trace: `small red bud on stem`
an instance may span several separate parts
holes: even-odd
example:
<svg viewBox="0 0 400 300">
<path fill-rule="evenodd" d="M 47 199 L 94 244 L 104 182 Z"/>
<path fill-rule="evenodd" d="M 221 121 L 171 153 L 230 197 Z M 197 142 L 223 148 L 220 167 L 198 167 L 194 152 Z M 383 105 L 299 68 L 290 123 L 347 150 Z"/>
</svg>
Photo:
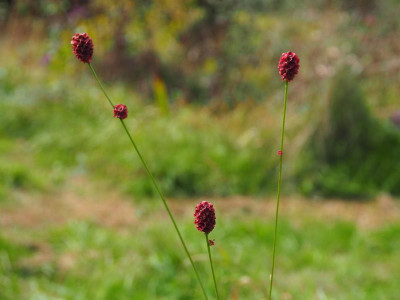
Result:
<svg viewBox="0 0 400 300">
<path fill-rule="evenodd" d="M 114 110 L 114 117 L 118 118 L 122 120 L 126 118 L 127 118 L 128 114 L 128 110 L 126 105 L 122 104 L 117 104 L 119 105 L 115 105 Z"/>
</svg>

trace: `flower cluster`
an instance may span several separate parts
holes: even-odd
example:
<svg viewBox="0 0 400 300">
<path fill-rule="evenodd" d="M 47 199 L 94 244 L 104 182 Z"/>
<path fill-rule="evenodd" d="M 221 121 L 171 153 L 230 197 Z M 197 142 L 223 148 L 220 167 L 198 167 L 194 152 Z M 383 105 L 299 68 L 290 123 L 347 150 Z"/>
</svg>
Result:
<svg viewBox="0 0 400 300">
<path fill-rule="evenodd" d="M 287 53 L 282 53 L 279 63 L 278 67 L 279 69 L 279 74 L 281 75 L 282 79 L 282 80 L 286 80 L 289 81 L 293 80 L 297 73 L 298 73 L 300 60 L 296 54 L 292 52 L 285 52 Z"/>
<path fill-rule="evenodd" d="M 114 117 L 121 119 L 121 120 L 127 118 L 128 114 L 128 110 L 126 105 L 122 104 L 119 104 L 114 107 Z"/>
<path fill-rule="evenodd" d="M 94 46 L 92 40 L 87 33 L 76 33 L 72 38 L 71 43 L 73 51 L 73 52 L 77 58 L 81 61 L 85 63 L 90 63 L 92 59 Z"/>
<path fill-rule="evenodd" d="M 195 223 L 197 229 L 207 234 L 208 234 L 214 229 L 216 222 L 215 211 L 213 206 L 210 202 L 204 201 L 203 201 L 198 204 L 197 204 L 194 215 L 195 219 L 194 223 Z"/>
<path fill-rule="evenodd" d="M 216 291 L 217 299 L 219 299 L 218 293 L 211 256 L 210 246 L 215 245 L 215 240 L 209 240 L 208 235 L 214 228 L 216 224 L 215 210 L 212 204 L 207 201 L 202 201 L 196 205 L 194 216 L 195 218 L 194 223 L 199 231 L 204 232 L 206 235 L 208 246 L 208 252 Z M 71 43 L 73 51 L 78 60 L 84 63 L 88 63 L 104 94 L 112 106 L 113 104 L 104 90 L 93 68 L 90 64 L 93 55 L 94 47 L 93 42 L 87 33 L 76 33 L 72 38 Z M 285 104 L 282 132 L 282 140 L 281 147 L 283 148 L 284 127 L 287 98 L 287 94 L 288 82 L 294 79 L 298 72 L 300 60 L 296 54 L 292 52 L 286 52 L 281 55 L 278 67 L 282 80 L 286 81 Z M 170 217 L 174 224 L 183 246 L 185 249 L 194 270 L 197 273 L 195 266 L 183 240 L 178 228 L 165 200 L 153 176 L 149 170 L 146 164 L 128 131 L 124 123 L 122 123 L 136 151 L 149 175 L 152 179 L 153 183 L 169 213 Z M 275 244 L 277 232 L 278 217 L 282 164 L 282 160 L 283 150 L 276 151 L 280 157 L 280 169 L 278 185 L 278 194 L 275 229 L 271 275 L 270 284 L 269 299 L 271 299 L 273 275 L 274 273 L 275 251 Z M 128 110 L 126 105 L 122 104 L 116 104 L 113 109 L 114 117 L 122 120 L 128 117 Z M 197 276 L 204 293 L 205 298 L 208 298 L 198 275 Z"/>
</svg>

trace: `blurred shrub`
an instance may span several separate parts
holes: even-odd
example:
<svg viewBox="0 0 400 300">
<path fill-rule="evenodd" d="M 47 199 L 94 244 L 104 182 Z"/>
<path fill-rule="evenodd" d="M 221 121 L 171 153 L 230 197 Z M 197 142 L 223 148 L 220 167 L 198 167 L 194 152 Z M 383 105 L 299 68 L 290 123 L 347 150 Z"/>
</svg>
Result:
<svg viewBox="0 0 400 300">
<path fill-rule="evenodd" d="M 344 70 L 337 75 L 333 82 L 327 115 L 321 121 L 305 150 L 301 162 L 301 170 L 300 174 L 302 191 L 306 193 L 317 193 L 324 196 L 357 197 L 371 195 L 379 191 L 385 191 L 400 195 L 400 163 L 398 156 L 400 145 L 400 133 L 390 123 L 383 123 L 374 117 L 366 105 L 365 96 L 361 88 L 361 79 L 353 74 L 350 70 Z"/>
</svg>

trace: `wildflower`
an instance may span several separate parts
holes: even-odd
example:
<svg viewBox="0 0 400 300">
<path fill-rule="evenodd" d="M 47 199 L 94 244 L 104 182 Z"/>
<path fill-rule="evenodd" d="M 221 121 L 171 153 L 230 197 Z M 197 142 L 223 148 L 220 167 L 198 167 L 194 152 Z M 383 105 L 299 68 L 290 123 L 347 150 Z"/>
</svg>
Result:
<svg viewBox="0 0 400 300">
<path fill-rule="evenodd" d="M 114 107 L 114 117 L 116 117 L 122 120 L 123 119 L 127 118 L 128 114 L 127 106 L 123 104 L 119 104 Z"/>
<path fill-rule="evenodd" d="M 215 212 L 213 205 L 210 202 L 204 201 L 197 204 L 194 215 L 195 219 L 194 223 L 195 223 L 197 229 L 207 234 L 209 234 L 214 228 L 216 223 Z"/>
<path fill-rule="evenodd" d="M 213 278 L 216 295 L 216 298 L 219 300 L 219 297 L 217 283 L 215 276 L 210 247 L 215 244 L 214 240 L 207 239 L 209 234 L 214 228 L 216 223 L 215 211 L 213 205 L 209 202 L 203 201 L 198 203 L 196 207 L 194 215 L 195 219 L 194 223 L 195 223 L 196 227 L 199 231 L 204 232 L 206 241 L 209 259 L 211 269 Z"/>
<path fill-rule="evenodd" d="M 272 263 L 272 267 L 270 275 L 270 282 L 269 295 L 268 299 L 271 300 L 272 298 L 272 293 L 274 274 L 275 260 L 276 248 L 277 230 L 278 224 L 279 206 L 281 189 L 283 157 L 284 137 L 286 109 L 287 105 L 287 100 L 289 81 L 293 80 L 299 69 L 299 58 L 295 53 L 291 52 L 286 52 L 281 55 L 278 66 L 281 77 L 284 82 L 285 80 L 284 104 L 283 111 L 283 118 L 280 149 L 278 151 L 278 155 L 281 156 L 279 161 L 278 190 L 276 208 L 275 217 L 274 238 L 273 242 Z"/>
<path fill-rule="evenodd" d="M 73 37 L 71 42 L 74 54 L 81 62 L 87 63 L 105 97 L 113 108 L 114 112 L 114 117 L 117 117 L 122 121 L 120 122 L 130 141 L 144 168 L 151 180 L 158 194 L 166 209 L 188 258 L 195 273 L 205 299 L 208 299 L 207 294 L 202 283 L 202 282 L 192 258 L 188 250 L 185 242 L 181 235 L 180 231 L 176 224 L 175 219 L 170 210 L 167 202 L 153 175 L 152 174 L 143 157 L 133 138 L 130 134 L 125 124 L 122 120 L 127 117 L 127 107 L 122 104 L 114 105 L 110 98 L 103 87 L 93 67 L 90 63 L 93 53 L 93 43 L 90 37 L 85 33 L 83 34 L 75 34 Z M 206 234 L 207 244 L 208 246 L 208 239 Z M 211 255 L 209 252 L 210 262 L 211 260 Z M 215 216 L 214 218 L 214 226 L 215 224 Z"/>
<path fill-rule="evenodd" d="M 295 53 L 291 52 L 282 53 L 278 66 L 279 72 L 282 78 L 282 80 L 286 80 L 289 81 L 293 80 L 299 69 L 299 63 L 300 61 L 298 57 Z"/>
<path fill-rule="evenodd" d="M 71 43 L 73 51 L 73 52 L 77 58 L 78 59 L 84 63 L 90 63 L 92 59 L 94 46 L 92 40 L 87 33 L 76 33 L 72 38 Z"/>
</svg>

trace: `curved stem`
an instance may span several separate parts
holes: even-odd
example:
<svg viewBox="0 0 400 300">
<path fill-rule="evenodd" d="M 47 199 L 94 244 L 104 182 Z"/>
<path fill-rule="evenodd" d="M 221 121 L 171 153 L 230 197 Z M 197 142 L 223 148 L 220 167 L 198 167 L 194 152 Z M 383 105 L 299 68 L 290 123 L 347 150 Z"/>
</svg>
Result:
<svg viewBox="0 0 400 300">
<path fill-rule="evenodd" d="M 217 299 L 219 300 L 219 296 L 217 286 L 214 270 L 212 260 L 210 246 L 208 238 L 208 234 L 205 234 L 207 247 L 208 251 L 209 260 L 211 268 L 214 283 Z"/>
<path fill-rule="evenodd" d="M 279 211 L 280 195 L 281 189 L 282 167 L 283 157 L 284 135 L 285 128 L 286 110 L 287 103 L 288 85 L 288 81 L 285 81 L 284 105 L 283 114 L 282 128 L 281 135 L 281 142 L 280 151 L 282 151 L 280 155 L 279 175 L 278 180 L 277 204 L 276 207 L 275 221 L 274 238 L 273 245 L 272 266 L 270 278 L 269 300 L 273 299 L 272 298 L 272 292 L 274 273 L 275 261 L 276 245 L 277 235 L 278 219 Z"/>
<path fill-rule="evenodd" d="M 122 125 L 131 143 L 140 159 L 157 192 L 158 193 L 171 220 L 179 238 L 192 266 L 202 290 L 204 298 L 208 300 L 208 297 L 206 293 L 198 272 L 193 261 L 181 234 L 179 230 L 175 220 L 170 210 L 165 198 L 158 185 L 153 175 L 149 169 L 147 164 L 144 159 L 135 142 L 128 130 L 124 121 L 120 119 Z M 89 66 L 95 77 L 99 85 L 105 96 L 114 109 L 113 103 L 105 91 L 98 77 L 90 63 Z"/>
</svg>

